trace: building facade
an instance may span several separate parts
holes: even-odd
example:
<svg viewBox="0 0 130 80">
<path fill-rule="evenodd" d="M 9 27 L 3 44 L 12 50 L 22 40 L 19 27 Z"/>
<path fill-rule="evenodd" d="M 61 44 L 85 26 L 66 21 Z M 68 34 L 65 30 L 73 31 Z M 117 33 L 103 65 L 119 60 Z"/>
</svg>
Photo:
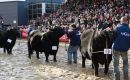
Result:
<svg viewBox="0 0 130 80">
<path fill-rule="evenodd" d="M 17 26 L 18 25 L 25 25 L 27 22 L 27 17 L 26 19 L 27 15 L 26 12 L 27 14 L 27 12 L 25 4 L 25 1 L 8 1 L 4 2 L 0 2 L 0 16 L 1 16 L 3 21 L 1 22 L 4 24 L 13 25 Z"/>
<path fill-rule="evenodd" d="M 28 18 L 31 19 L 37 19 L 35 18 L 39 17 L 45 13 L 51 13 L 57 11 L 60 7 L 61 3 L 65 0 L 27 0 L 28 6 Z"/>
<path fill-rule="evenodd" d="M 42 15 L 44 14 L 42 13 L 51 13 L 52 10 L 55 11 L 59 8 L 59 4 L 60 4 L 64 1 L 62 0 L 11 0 L 13 1 L 9 0 L 0 0 L 0 17 L 2 17 L 2 21 L 0 21 L 1 22 L 4 24 L 8 24 L 17 26 L 26 25 L 28 24 L 28 20 L 30 19 L 34 19 L 41 16 Z"/>
</svg>

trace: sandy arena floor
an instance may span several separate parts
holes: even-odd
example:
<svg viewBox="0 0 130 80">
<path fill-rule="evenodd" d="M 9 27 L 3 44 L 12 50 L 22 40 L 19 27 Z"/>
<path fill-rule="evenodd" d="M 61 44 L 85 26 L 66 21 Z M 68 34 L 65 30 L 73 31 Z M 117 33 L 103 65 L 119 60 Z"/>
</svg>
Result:
<svg viewBox="0 0 130 80">
<path fill-rule="evenodd" d="M 109 75 L 105 76 L 103 73 L 103 66 L 100 66 L 99 73 L 99 77 L 95 77 L 94 75 L 94 71 L 91 67 L 91 61 L 87 60 L 86 61 L 86 68 L 83 69 L 81 66 L 81 55 L 79 51 L 78 58 L 78 64 L 74 64 L 70 65 L 67 64 L 67 53 L 64 46 L 66 44 L 61 43 L 60 46 L 59 50 L 57 54 L 57 62 L 53 62 L 53 56 L 50 56 L 49 58 L 50 62 L 48 63 L 45 62 L 45 57 L 44 53 L 39 55 L 41 59 L 37 60 L 35 54 L 33 55 L 31 61 L 27 56 L 28 52 L 27 51 L 27 47 L 26 40 L 18 40 L 14 48 L 13 49 L 13 54 L 11 55 L 7 55 L 9 54 L 3 53 L 2 47 L 0 50 L 0 80 L 113 80 L 113 70 L 112 63 L 111 63 L 109 71 Z M 122 72 L 122 61 L 120 66 L 121 72 Z M 130 61 L 130 53 L 129 55 L 129 63 Z M 123 74 L 121 73 L 121 78 Z"/>
</svg>

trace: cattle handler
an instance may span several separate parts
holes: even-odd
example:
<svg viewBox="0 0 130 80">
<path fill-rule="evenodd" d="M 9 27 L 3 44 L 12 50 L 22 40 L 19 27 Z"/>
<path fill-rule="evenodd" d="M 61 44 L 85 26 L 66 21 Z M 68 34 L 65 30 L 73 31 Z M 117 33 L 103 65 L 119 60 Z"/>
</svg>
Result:
<svg viewBox="0 0 130 80">
<path fill-rule="evenodd" d="M 123 63 L 123 69 L 124 79 L 122 80 L 129 80 L 128 72 L 129 74 L 128 67 L 128 51 L 130 47 L 130 29 L 128 25 L 128 18 L 125 16 L 123 16 L 120 20 L 120 24 L 117 25 L 115 32 L 116 32 L 115 39 L 115 40 L 112 47 L 113 51 L 113 59 L 114 73 L 114 78 L 115 76 L 114 80 L 120 80 L 120 76 L 119 65 L 120 55 L 122 57 Z"/>
<path fill-rule="evenodd" d="M 78 27 L 77 28 L 75 24 L 72 24 L 69 30 L 66 32 L 69 39 L 70 39 L 70 43 L 68 49 L 68 64 L 71 64 L 72 62 L 72 57 L 73 57 L 75 65 L 76 63 L 77 65 L 77 51 L 80 45 L 80 31 Z"/>
</svg>

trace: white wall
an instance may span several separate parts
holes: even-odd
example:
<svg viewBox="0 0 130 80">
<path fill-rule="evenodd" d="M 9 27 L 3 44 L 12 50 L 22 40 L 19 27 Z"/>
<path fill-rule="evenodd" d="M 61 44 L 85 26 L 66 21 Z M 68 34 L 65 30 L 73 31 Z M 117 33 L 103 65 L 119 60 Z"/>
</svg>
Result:
<svg viewBox="0 0 130 80">
<path fill-rule="evenodd" d="M 42 3 L 42 14 L 46 13 L 45 7 L 46 9 L 45 3 Z"/>
</svg>

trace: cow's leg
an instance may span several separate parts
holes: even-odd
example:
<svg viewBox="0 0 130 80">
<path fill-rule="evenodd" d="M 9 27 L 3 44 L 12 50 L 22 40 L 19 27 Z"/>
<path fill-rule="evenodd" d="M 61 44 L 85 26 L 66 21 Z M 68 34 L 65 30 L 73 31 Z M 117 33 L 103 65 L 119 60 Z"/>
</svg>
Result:
<svg viewBox="0 0 130 80">
<path fill-rule="evenodd" d="M 49 62 L 48 57 L 49 57 L 49 53 L 45 53 L 46 58 L 46 62 Z"/>
<path fill-rule="evenodd" d="M 94 64 L 92 62 L 92 69 L 94 69 Z"/>
<path fill-rule="evenodd" d="M 39 54 L 39 52 L 37 50 L 36 53 L 37 59 L 40 59 Z"/>
<path fill-rule="evenodd" d="M 111 53 L 110 55 L 106 55 L 106 59 L 104 72 L 106 76 L 108 74 L 109 66 L 111 62 L 112 58 L 112 57 Z"/>
<path fill-rule="evenodd" d="M 31 51 L 29 51 L 28 55 L 28 59 L 29 57 L 31 60 L 31 56 L 33 52 Z"/>
<path fill-rule="evenodd" d="M 107 62 L 105 62 L 105 67 L 104 71 L 105 75 L 107 75 L 109 67 L 109 63 Z"/>
<path fill-rule="evenodd" d="M 28 58 L 32 59 L 31 58 L 32 53 L 33 55 L 33 51 L 32 50 L 28 50 Z"/>
<path fill-rule="evenodd" d="M 27 45 L 28 45 L 28 58 L 32 59 L 31 58 L 32 53 L 33 55 L 33 51 L 29 43 L 29 41 Z"/>
<path fill-rule="evenodd" d="M 54 60 L 53 58 L 54 62 L 57 62 L 56 58 L 56 54 L 54 54 Z"/>
<path fill-rule="evenodd" d="M 31 59 L 31 55 L 33 54 L 33 50 L 29 47 L 28 48 L 28 58 Z"/>
<path fill-rule="evenodd" d="M 3 51 L 5 54 L 6 52 L 6 48 L 4 46 Z"/>
<path fill-rule="evenodd" d="M 11 54 L 10 50 L 11 49 L 7 48 L 7 53 L 10 54 Z"/>
<path fill-rule="evenodd" d="M 98 61 L 93 61 L 94 68 L 95 72 L 95 76 L 98 76 L 98 70 L 99 66 Z"/>
<path fill-rule="evenodd" d="M 10 49 L 10 54 L 12 54 L 12 49 Z"/>
<path fill-rule="evenodd" d="M 9 54 L 12 54 L 12 48 L 9 49 Z"/>
<path fill-rule="evenodd" d="M 111 58 L 109 59 L 105 62 L 105 67 L 104 72 L 106 76 L 108 73 L 109 67 L 110 61 L 111 63 Z"/>
<path fill-rule="evenodd" d="M 85 68 L 85 63 L 86 57 L 82 56 L 82 68 Z"/>
<path fill-rule="evenodd" d="M 29 58 L 31 59 L 31 54 L 32 56 L 33 51 L 29 50 L 28 54 L 29 52 L 28 57 Z"/>
</svg>

